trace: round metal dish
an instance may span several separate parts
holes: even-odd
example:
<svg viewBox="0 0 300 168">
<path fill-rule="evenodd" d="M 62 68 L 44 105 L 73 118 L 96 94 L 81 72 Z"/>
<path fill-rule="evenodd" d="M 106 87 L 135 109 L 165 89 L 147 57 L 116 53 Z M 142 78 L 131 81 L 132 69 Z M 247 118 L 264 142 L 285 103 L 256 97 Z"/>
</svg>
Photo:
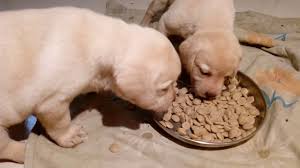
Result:
<svg viewBox="0 0 300 168">
<path fill-rule="evenodd" d="M 185 137 L 179 135 L 176 131 L 178 127 L 178 125 L 174 124 L 174 128 L 172 129 L 166 128 L 160 124 L 158 120 L 155 117 L 154 120 L 159 127 L 160 127 L 167 133 L 173 137 L 183 142 L 193 145 L 202 147 L 213 148 L 217 148 L 233 146 L 240 144 L 248 140 L 253 137 L 263 124 L 265 120 L 266 114 L 266 108 L 267 108 L 265 100 L 261 91 L 254 81 L 247 76 L 241 72 L 238 72 L 237 77 L 237 78 L 240 82 L 240 86 L 247 88 L 249 91 L 249 95 L 254 96 L 255 98 L 255 102 L 253 103 L 257 108 L 260 112 L 260 115 L 256 117 L 256 123 L 255 121 L 256 130 L 247 136 L 238 140 L 237 140 L 230 142 L 221 142 L 223 143 L 215 142 L 208 142 L 200 140 L 195 140 Z"/>
</svg>

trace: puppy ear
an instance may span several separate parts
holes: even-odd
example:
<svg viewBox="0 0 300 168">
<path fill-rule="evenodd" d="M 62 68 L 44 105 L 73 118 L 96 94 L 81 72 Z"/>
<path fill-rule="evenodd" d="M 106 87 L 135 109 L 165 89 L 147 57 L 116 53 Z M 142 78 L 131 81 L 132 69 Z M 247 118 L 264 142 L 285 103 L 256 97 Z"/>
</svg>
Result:
<svg viewBox="0 0 300 168">
<path fill-rule="evenodd" d="M 180 44 L 179 49 L 179 53 L 181 61 L 181 62 L 183 66 L 189 73 L 191 72 L 194 65 L 194 61 L 197 54 L 196 48 L 193 48 L 191 43 L 192 41 L 192 39 L 190 38 L 188 38 Z"/>
</svg>

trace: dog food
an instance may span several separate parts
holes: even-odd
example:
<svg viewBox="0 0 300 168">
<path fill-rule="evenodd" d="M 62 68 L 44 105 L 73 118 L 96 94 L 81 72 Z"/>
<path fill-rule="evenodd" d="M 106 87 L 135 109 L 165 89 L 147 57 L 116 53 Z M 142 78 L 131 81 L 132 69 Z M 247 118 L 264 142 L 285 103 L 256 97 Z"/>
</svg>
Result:
<svg viewBox="0 0 300 168">
<path fill-rule="evenodd" d="M 194 98 L 192 94 L 189 93 L 187 88 L 184 87 L 178 90 L 176 98 L 172 105 L 164 115 L 160 123 L 165 127 L 171 129 L 175 129 L 179 135 L 192 139 L 213 142 L 229 142 L 237 140 L 247 136 L 256 130 L 255 123 L 255 118 L 260 114 L 258 109 L 253 105 L 254 97 L 248 95 L 248 89 L 239 86 L 239 81 L 235 78 L 229 79 L 227 87 L 225 86 L 220 96 L 211 101 Z"/>
</svg>

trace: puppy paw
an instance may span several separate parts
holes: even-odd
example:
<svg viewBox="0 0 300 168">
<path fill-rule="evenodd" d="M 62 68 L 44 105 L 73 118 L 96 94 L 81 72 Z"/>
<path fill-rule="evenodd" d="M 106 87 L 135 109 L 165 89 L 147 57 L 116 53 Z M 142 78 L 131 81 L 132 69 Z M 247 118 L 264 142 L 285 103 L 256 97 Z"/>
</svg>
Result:
<svg viewBox="0 0 300 168">
<path fill-rule="evenodd" d="M 58 144 L 59 145 L 63 147 L 70 148 L 75 146 L 83 142 L 87 139 L 87 133 L 84 131 L 83 126 L 74 124 L 73 124 L 60 136 L 56 138 L 55 139 L 55 140 Z"/>
</svg>

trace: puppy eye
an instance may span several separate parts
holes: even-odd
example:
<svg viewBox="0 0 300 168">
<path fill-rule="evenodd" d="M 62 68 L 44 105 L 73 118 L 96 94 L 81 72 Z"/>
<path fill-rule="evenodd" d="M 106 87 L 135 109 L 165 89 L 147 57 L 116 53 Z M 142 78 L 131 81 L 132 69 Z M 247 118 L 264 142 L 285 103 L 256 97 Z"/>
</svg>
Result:
<svg viewBox="0 0 300 168">
<path fill-rule="evenodd" d="M 202 75 L 207 76 L 211 76 L 212 75 L 211 72 L 207 71 L 205 71 L 201 68 L 200 67 L 200 71 Z"/>
<path fill-rule="evenodd" d="M 205 76 L 211 76 L 212 75 L 210 71 L 210 67 L 206 64 L 200 64 L 199 69 L 200 69 L 200 73 Z"/>
</svg>

